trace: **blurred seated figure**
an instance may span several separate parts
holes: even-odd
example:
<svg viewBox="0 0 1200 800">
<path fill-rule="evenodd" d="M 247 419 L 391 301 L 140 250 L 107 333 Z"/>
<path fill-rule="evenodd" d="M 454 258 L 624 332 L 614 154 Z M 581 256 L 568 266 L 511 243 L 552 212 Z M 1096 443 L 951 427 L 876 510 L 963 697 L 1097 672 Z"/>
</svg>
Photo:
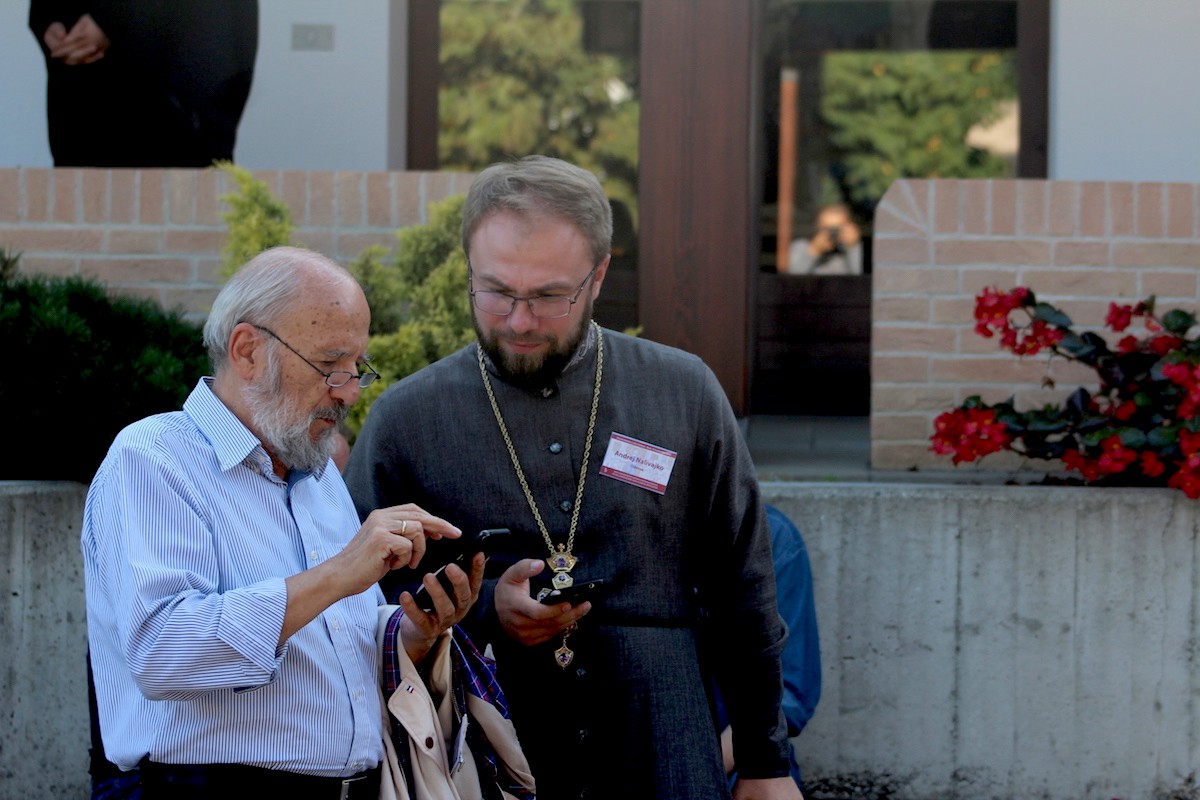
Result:
<svg viewBox="0 0 1200 800">
<path fill-rule="evenodd" d="M 788 272 L 794 274 L 840 275 L 857 275 L 863 272 L 862 234 L 860 229 L 851 216 L 849 208 L 841 203 L 823 206 L 817 217 L 816 229 L 811 238 L 794 240 L 790 246 Z"/>
</svg>

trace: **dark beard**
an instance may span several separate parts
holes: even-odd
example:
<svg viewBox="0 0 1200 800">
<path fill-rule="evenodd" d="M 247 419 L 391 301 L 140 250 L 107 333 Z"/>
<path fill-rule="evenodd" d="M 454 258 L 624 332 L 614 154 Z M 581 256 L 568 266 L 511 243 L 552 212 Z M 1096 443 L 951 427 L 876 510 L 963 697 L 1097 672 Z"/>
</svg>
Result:
<svg viewBox="0 0 1200 800">
<path fill-rule="evenodd" d="M 523 355 L 515 355 L 504 351 L 500 345 L 500 337 L 488 336 L 482 331 L 474 313 L 472 319 L 480 347 L 491 361 L 500 377 L 509 383 L 528 389 L 539 389 L 555 382 L 570 362 L 589 331 L 592 308 L 590 297 L 585 303 L 580 303 L 581 318 L 577 328 L 555 344 L 544 356 L 533 358 Z"/>
</svg>

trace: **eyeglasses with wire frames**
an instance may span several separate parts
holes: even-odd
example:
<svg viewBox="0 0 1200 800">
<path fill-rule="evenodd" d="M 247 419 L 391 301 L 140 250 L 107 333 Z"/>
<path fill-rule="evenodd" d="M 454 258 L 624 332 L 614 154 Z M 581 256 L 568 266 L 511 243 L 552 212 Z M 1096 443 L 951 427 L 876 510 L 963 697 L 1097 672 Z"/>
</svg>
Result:
<svg viewBox="0 0 1200 800">
<path fill-rule="evenodd" d="M 474 306 L 485 313 L 502 317 L 509 316 L 515 308 L 518 301 L 526 302 L 532 316 L 542 319 L 554 319 L 566 317 L 570 314 L 573 306 L 578 300 L 588 282 L 592 279 L 600 264 L 596 264 L 589 272 L 573 295 L 538 295 L 526 297 L 516 296 L 501 292 L 486 290 L 474 290 L 473 285 L 473 271 L 468 260 L 468 273 L 469 293 L 472 298 Z"/>
<path fill-rule="evenodd" d="M 324 377 L 326 384 L 332 388 L 340 388 L 353 380 L 357 380 L 359 388 L 365 388 L 371 385 L 380 375 L 375 370 L 365 359 L 362 365 L 368 371 L 357 374 L 345 371 L 339 371 L 325 372 L 306 358 L 270 329 L 253 323 L 249 323 L 253 327 L 269 335 L 298 357 L 313 369 Z"/>
</svg>

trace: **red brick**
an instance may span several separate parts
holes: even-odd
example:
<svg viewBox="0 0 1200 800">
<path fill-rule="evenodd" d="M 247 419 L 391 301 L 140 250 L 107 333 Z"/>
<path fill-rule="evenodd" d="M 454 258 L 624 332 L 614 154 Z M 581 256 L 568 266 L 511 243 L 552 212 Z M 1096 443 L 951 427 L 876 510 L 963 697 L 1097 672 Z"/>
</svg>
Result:
<svg viewBox="0 0 1200 800">
<path fill-rule="evenodd" d="M 871 399 L 872 413 L 921 411 L 920 412 L 938 413 L 948 407 L 957 403 L 955 387 L 926 384 L 916 385 L 890 384 L 876 381 L 872 386 Z"/>
<path fill-rule="evenodd" d="M 989 182 L 985 180 L 966 180 L 961 182 L 960 189 L 962 216 L 961 220 L 962 230 L 968 234 L 987 234 L 990 226 L 988 216 Z"/>
<path fill-rule="evenodd" d="M 271 169 L 252 170 L 252 177 L 263 184 L 270 193 L 275 197 L 279 197 L 282 190 L 282 171 Z"/>
<path fill-rule="evenodd" d="M 361 227 L 365 221 L 365 182 L 363 173 L 353 172 L 341 172 L 336 174 L 337 218 L 338 224 L 349 227 Z"/>
<path fill-rule="evenodd" d="M 388 173 L 375 172 L 367 174 L 366 179 L 367 183 L 366 190 L 367 202 L 366 215 L 367 225 L 375 227 L 393 227 L 392 223 L 393 215 L 392 206 L 391 179 Z"/>
<path fill-rule="evenodd" d="M 933 328 L 921 326 L 905 327 L 894 327 L 881 325 L 878 319 L 872 329 L 872 352 L 881 354 L 888 353 L 946 353 L 953 352 L 957 332 L 951 328 Z"/>
<path fill-rule="evenodd" d="M 877 439 L 885 441 L 912 440 L 927 439 L 932 431 L 932 427 L 928 415 L 920 414 L 897 414 L 891 415 L 877 414 L 871 416 L 870 425 L 870 436 L 872 441 Z"/>
<path fill-rule="evenodd" d="M 195 225 L 196 219 L 197 170 L 171 169 L 166 172 L 169 214 L 168 218 L 173 225 Z"/>
<path fill-rule="evenodd" d="M 1191 270 L 1181 271 L 1172 271 L 1144 270 L 1139 273 L 1139 282 L 1140 286 L 1139 297 L 1156 296 L 1161 300 L 1175 298 L 1192 303 L 1196 302 L 1200 288 L 1197 282 L 1197 273 Z"/>
<path fill-rule="evenodd" d="M 179 253 L 218 254 L 227 238 L 227 230 L 174 229 L 170 228 L 165 231 L 164 252 Z"/>
<path fill-rule="evenodd" d="M 928 184 L 922 181 L 899 180 L 892 183 L 886 191 L 880 204 L 877 208 L 874 224 L 876 234 L 882 230 L 910 233 L 914 231 L 924 233 L 928 224 L 926 212 L 926 204 L 918 201 L 913 192 L 918 191 L 924 196 L 928 191 Z M 883 218 L 881 222 L 881 211 Z"/>
<path fill-rule="evenodd" d="M 22 255 L 20 262 L 20 271 L 25 274 L 32 275 L 37 274 L 51 276 L 73 276 L 79 274 L 78 263 L 75 258 L 61 258 L 42 256 L 27 253 Z"/>
<path fill-rule="evenodd" d="M 1034 290 L 1039 299 L 1050 301 L 1054 296 L 1099 296 L 1103 297 L 1132 296 L 1136 291 L 1136 277 L 1130 273 L 1085 268 L 1065 269 L 1044 269 L 1027 271 L 1024 275 L 1027 285 Z"/>
<path fill-rule="evenodd" d="M 0 222 L 15 222 L 20 220 L 21 190 L 21 170 L 9 168 L 0 168 Z"/>
<path fill-rule="evenodd" d="M 28 227 L 16 228 L 6 235 L 5 246 L 12 250 L 16 250 L 27 254 L 38 253 L 100 253 L 104 239 L 104 232 L 102 228 L 95 228 L 74 226 L 51 229 Z"/>
<path fill-rule="evenodd" d="M 41 168 L 31 168 L 24 170 L 24 220 L 30 222 L 49 222 L 50 206 L 50 190 L 52 170 Z"/>
<path fill-rule="evenodd" d="M 1079 208 L 1079 235 L 1085 237 L 1103 237 L 1107 235 L 1107 185 L 1102 182 L 1091 181 L 1080 183 Z"/>
<path fill-rule="evenodd" d="M 1061 266 L 1107 266 L 1111 264 L 1110 242 L 1104 241 L 1089 241 L 1065 240 L 1055 242 L 1053 249 L 1053 264 Z"/>
<path fill-rule="evenodd" d="M 1134 224 L 1134 185 L 1126 182 L 1114 182 L 1107 184 L 1108 194 L 1109 226 L 1110 235 L 1116 237 L 1133 235 L 1135 229 Z"/>
<path fill-rule="evenodd" d="M 220 288 L 189 288 L 164 288 L 161 293 L 163 307 L 169 309 L 179 309 L 187 315 L 207 316 Z"/>
<path fill-rule="evenodd" d="M 82 185 L 81 189 L 82 211 L 82 217 L 84 221 L 93 224 L 108 222 L 108 201 L 110 196 L 109 181 L 110 170 L 90 169 L 81 170 Z"/>
<path fill-rule="evenodd" d="M 897 234 L 904 236 L 922 235 L 926 233 L 919 224 L 908 217 L 900 215 L 895 206 L 891 204 L 878 206 L 873 219 L 874 232 L 877 237 L 882 233 Z"/>
<path fill-rule="evenodd" d="M 1140 183 L 1136 185 L 1137 229 L 1137 235 L 1149 238 L 1161 238 L 1165 231 L 1164 220 L 1163 187 L 1162 183 Z"/>
<path fill-rule="evenodd" d="M 971 313 L 967 318 L 973 317 L 973 298 L 987 288 L 1005 291 L 1021 284 L 1017 267 L 993 266 L 965 269 L 960 272 L 960 287 L 962 294 L 969 296 L 972 302 Z"/>
<path fill-rule="evenodd" d="M 393 221 L 394 226 L 398 228 L 421 224 L 425 221 L 422 217 L 422 181 L 423 173 L 403 172 L 391 173 L 393 186 L 392 192 L 395 199 L 395 217 Z"/>
<path fill-rule="evenodd" d="M 319 226 L 327 226 L 333 224 L 335 219 L 334 213 L 335 207 L 334 177 L 332 172 L 324 171 L 314 171 L 309 173 L 309 184 L 308 205 L 310 225 Z"/>
<path fill-rule="evenodd" d="M 221 215 L 223 211 L 221 197 L 224 192 L 223 171 L 214 168 L 202 170 L 196 173 L 195 191 L 195 222 L 199 225 L 224 227 L 226 223 Z"/>
<path fill-rule="evenodd" d="M 872 357 L 870 369 L 872 381 L 887 383 L 927 383 L 929 378 L 929 358 L 925 355 L 906 356 L 886 355 L 881 355 Z"/>
<path fill-rule="evenodd" d="M 63 223 L 75 223 L 79 218 L 78 208 L 79 202 L 79 195 L 78 191 L 81 170 L 72 168 L 55 168 L 53 172 L 53 221 Z"/>
<path fill-rule="evenodd" d="M 872 316 L 876 319 L 892 321 L 928 323 L 930 319 L 930 299 L 926 296 L 916 297 L 889 296 L 875 298 L 872 307 Z"/>
<path fill-rule="evenodd" d="M 120 225 L 127 225 L 137 221 L 137 171 L 126 169 L 107 171 L 108 181 L 108 219 L 111 224 Z"/>
<path fill-rule="evenodd" d="M 1078 199 L 1079 187 L 1076 182 L 1056 181 L 1049 183 L 1049 206 L 1048 233 L 1057 236 L 1069 236 L 1076 234 L 1076 222 L 1078 207 Z"/>
<path fill-rule="evenodd" d="M 297 231 L 293 236 L 293 241 L 299 245 L 337 260 L 342 261 L 340 254 L 335 249 L 335 236 L 328 228 L 309 228 Z"/>
<path fill-rule="evenodd" d="M 969 383 L 980 384 L 999 383 L 1007 385 L 1030 384 L 1036 386 L 1046 374 L 1047 365 L 1045 360 L 1037 358 L 1020 358 L 1004 352 L 989 356 L 946 358 L 933 358 L 930 362 L 930 382 L 935 384 L 954 383 Z"/>
<path fill-rule="evenodd" d="M 1018 185 L 1018 234 L 1026 236 L 1035 236 L 1044 234 L 1048 231 L 1047 200 L 1048 189 L 1046 180 L 1021 180 Z"/>
<path fill-rule="evenodd" d="M 179 284 L 189 282 L 192 274 L 190 262 L 186 259 L 152 258 L 129 256 L 126 257 L 107 259 L 84 259 L 81 263 L 81 274 L 93 275 L 108 283 L 127 283 L 137 285 L 162 282 Z"/>
<path fill-rule="evenodd" d="M 1200 185 L 1173 183 L 1167 185 L 1167 236 L 1173 238 L 1188 238 L 1197 235 L 1195 226 L 1196 214 L 1196 190 Z"/>
<path fill-rule="evenodd" d="M 282 175 L 282 192 L 281 199 L 289 208 L 293 221 L 297 225 L 307 224 L 309 220 L 308 203 L 308 173 L 300 170 L 285 171 Z"/>
<path fill-rule="evenodd" d="M 872 277 L 873 292 L 876 296 L 889 293 L 925 292 L 945 294 L 957 293 L 958 274 L 955 270 L 932 267 L 896 267 L 876 270 Z"/>
<path fill-rule="evenodd" d="M 943 240 L 935 242 L 935 263 L 940 265 L 997 264 L 1036 265 L 1049 263 L 1050 248 L 1048 242 L 1031 239 L 1016 240 L 1004 239 L 989 239 L 987 240 Z"/>
<path fill-rule="evenodd" d="M 393 250 L 396 245 L 395 233 L 389 230 L 388 232 L 343 234 L 336 237 L 336 251 L 341 254 L 345 254 L 352 258 L 355 257 L 368 247 L 377 245 L 385 248 L 389 251 Z"/>
<path fill-rule="evenodd" d="M 163 245 L 163 230 L 158 228 L 137 228 L 133 229 L 125 228 L 109 228 L 105 252 L 116 255 L 135 254 L 156 254 L 160 252 Z"/>
<path fill-rule="evenodd" d="M 969 297 L 941 298 L 933 298 L 930 316 L 930 322 L 934 324 L 954 324 L 973 325 L 975 301 L 973 296 Z"/>
<path fill-rule="evenodd" d="M 934 233 L 953 233 L 958 231 L 960 222 L 959 213 L 960 202 L 959 181 L 943 179 L 931 181 L 934 194 Z"/>
<path fill-rule="evenodd" d="M 891 264 L 932 264 L 932 253 L 930 241 L 926 238 L 893 238 L 889 235 L 875 238 L 873 242 L 873 259 L 877 270 Z"/>
<path fill-rule="evenodd" d="M 1017 196 L 1017 182 L 1013 180 L 996 180 L 991 182 L 991 209 L 990 234 L 994 236 L 1010 236 L 1015 234 L 1016 230 Z"/>
<path fill-rule="evenodd" d="M 1185 243 L 1161 242 L 1134 243 L 1130 242 L 1116 242 L 1113 247 L 1113 264 L 1119 267 L 1200 267 L 1200 242 Z"/>
<path fill-rule="evenodd" d="M 144 224 L 162 224 L 165 219 L 165 175 L 164 170 L 158 169 L 139 170 L 139 213 L 138 220 Z"/>
</svg>

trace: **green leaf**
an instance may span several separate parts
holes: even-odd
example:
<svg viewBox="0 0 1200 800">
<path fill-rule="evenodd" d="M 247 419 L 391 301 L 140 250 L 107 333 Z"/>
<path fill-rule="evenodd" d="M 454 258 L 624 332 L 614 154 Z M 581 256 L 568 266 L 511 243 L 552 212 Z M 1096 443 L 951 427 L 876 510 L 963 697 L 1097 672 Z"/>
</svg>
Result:
<svg viewBox="0 0 1200 800">
<path fill-rule="evenodd" d="M 1178 440 L 1178 431 L 1176 427 L 1160 427 L 1152 428 L 1146 435 L 1146 443 L 1156 450 L 1161 450 L 1173 446 Z"/>
<path fill-rule="evenodd" d="M 1032 316 L 1034 320 L 1039 321 L 1062 328 L 1070 328 L 1072 324 L 1071 320 L 1067 315 L 1057 308 L 1049 304 L 1040 302 L 1033 306 Z"/>
<path fill-rule="evenodd" d="M 1194 314 L 1178 309 L 1174 309 L 1164 314 L 1161 321 L 1164 327 L 1167 331 L 1178 336 L 1184 336 L 1190 328 L 1196 325 L 1197 321 Z"/>
</svg>

